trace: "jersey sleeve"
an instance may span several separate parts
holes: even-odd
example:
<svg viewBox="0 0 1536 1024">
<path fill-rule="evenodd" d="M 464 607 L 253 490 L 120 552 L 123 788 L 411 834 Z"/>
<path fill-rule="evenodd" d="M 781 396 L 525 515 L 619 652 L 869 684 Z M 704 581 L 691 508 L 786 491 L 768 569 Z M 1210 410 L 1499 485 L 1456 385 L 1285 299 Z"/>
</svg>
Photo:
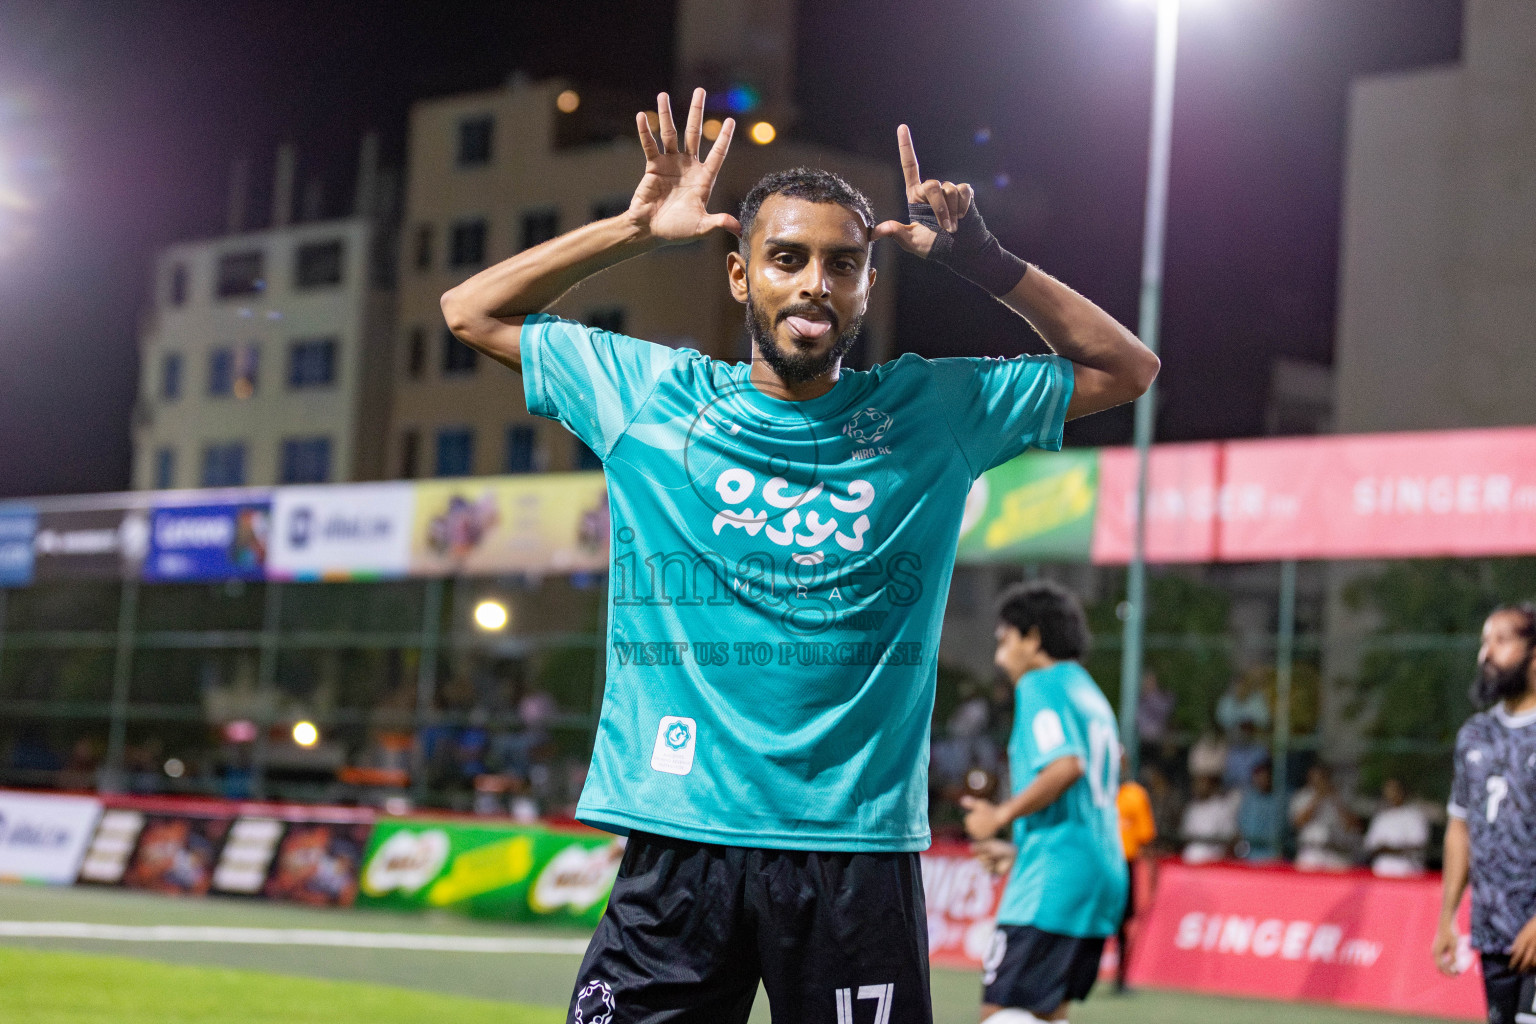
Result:
<svg viewBox="0 0 1536 1024">
<path fill-rule="evenodd" d="M 1447 807 L 1447 813 L 1452 818 L 1464 821 L 1467 817 L 1469 808 L 1472 804 L 1472 796 L 1465 768 L 1465 742 L 1464 729 L 1458 733 L 1454 757 L 1454 771 L 1450 797 Z"/>
<path fill-rule="evenodd" d="M 935 360 L 936 396 L 956 442 L 975 477 L 1033 447 L 1057 451 L 1062 447 L 1064 422 L 1074 383 L 1073 363 L 1056 355 L 1024 355 L 1012 358 L 950 358 Z"/>
<path fill-rule="evenodd" d="M 545 314 L 536 314 L 525 319 L 520 337 L 522 371 L 527 407 L 532 414 L 560 421 L 601 458 L 606 460 L 653 392 L 660 379 L 683 353 L 674 349 Z"/>
<path fill-rule="evenodd" d="M 1024 687 L 1017 698 L 1016 713 L 1022 728 L 1026 758 L 1025 767 L 1032 773 L 1038 772 L 1047 765 L 1065 756 L 1077 756 L 1086 766 L 1088 762 L 1088 744 L 1082 721 L 1067 702 L 1062 708 L 1033 687 Z"/>
</svg>

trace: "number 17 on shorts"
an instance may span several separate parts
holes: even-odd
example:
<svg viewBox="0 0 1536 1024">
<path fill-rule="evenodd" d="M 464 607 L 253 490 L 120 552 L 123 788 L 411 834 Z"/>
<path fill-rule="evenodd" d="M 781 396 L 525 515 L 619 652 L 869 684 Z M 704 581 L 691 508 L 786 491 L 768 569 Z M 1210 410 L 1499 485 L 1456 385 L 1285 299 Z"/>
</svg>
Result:
<svg viewBox="0 0 1536 1024">
<path fill-rule="evenodd" d="M 858 987 L 856 998 L 860 1001 L 870 1000 L 875 1002 L 874 1015 L 872 1024 L 888 1024 L 891 1012 L 894 984 L 866 985 Z M 837 1024 L 856 1024 L 854 1010 L 855 992 L 850 988 L 840 988 L 835 990 L 838 1017 Z"/>
</svg>

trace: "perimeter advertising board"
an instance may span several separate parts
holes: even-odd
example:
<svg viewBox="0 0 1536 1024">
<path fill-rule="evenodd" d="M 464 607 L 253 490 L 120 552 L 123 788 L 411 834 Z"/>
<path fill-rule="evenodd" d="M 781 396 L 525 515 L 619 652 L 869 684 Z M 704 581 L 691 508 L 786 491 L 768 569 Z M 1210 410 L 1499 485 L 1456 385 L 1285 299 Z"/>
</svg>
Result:
<svg viewBox="0 0 1536 1024">
<path fill-rule="evenodd" d="M 1087 561 L 1093 536 L 1098 485 L 1098 451 L 1078 450 L 1052 454 L 1027 453 L 978 477 L 967 498 L 956 560 L 962 564 L 1007 561 Z"/>
<path fill-rule="evenodd" d="M 602 473 L 569 473 L 418 483 L 410 562 L 411 572 L 416 575 L 601 572 L 607 570 L 609 526 L 606 480 Z"/>
<path fill-rule="evenodd" d="M 129 578 L 138 576 L 148 548 L 149 536 L 148 510 L 143 508 L 41 511 L 39 515 L 34 540 L 34 579 L 39 580 L 108 579 Z"/>
<path fill-rule="evenodd" d="M 410 543 L 409 536 L 416 491 L 410 483 L 279 487 L 273 501 L 273 529 L 267 576 L 272 579 L 308 581 L 394 578 L 405 575 L 409 566 Z"/>
<path fill-rule="evenodd" d="M 34 541 L 37 524 L 37 513 L 31 507 L 14 507 L 0 508 L 0 586 L 24 586 L 32 581 L 34 561 Z"/>
<path fill-rule="evenodd" d="M 75 881 L 102 807 L 97 799 L 77 796 L 0 791 L 0 878 L 69 885 Z"/>
<path fill-rule="evenodd" d="M 1484 1017 L 1481 981 L 1467 939 L 1467 903 L 1460 910 L 1462 974 L 1450 979 L 1437 972 L 1430 957 L 1440 906 L 1440 878 L 1430 875 L 1414 879 L 1380 879 L 1363 872 L 1335 875 L 1222 865 L 1189 866 L 1172 860 L 1160 864 L 1156 896 L 1132 946 L 1130 984 L 1241 996 L 1325 1002 L 1412 1014 L 1476 1020 Z"/>
<path fill-rule="evenodd" d="M 556 831 L 542 826 L 415 819 L 388 819 L 377 823 L 363 863 L 357 905 L 419 910 L 448 907 L 474 916 L 511 921 L 596 925 L 604 909 L 623 855 L 623 840 L 601 833 Z"/>
<path fill-rule="evenodd" d="M 270 500 L 249 502 L 156 507 L 151 515 L 148 553 L 143 568 L 143 578 L 150 582 L 246 580 L 260 580 L 265 577 L 271 511 Z"/>
</svg>

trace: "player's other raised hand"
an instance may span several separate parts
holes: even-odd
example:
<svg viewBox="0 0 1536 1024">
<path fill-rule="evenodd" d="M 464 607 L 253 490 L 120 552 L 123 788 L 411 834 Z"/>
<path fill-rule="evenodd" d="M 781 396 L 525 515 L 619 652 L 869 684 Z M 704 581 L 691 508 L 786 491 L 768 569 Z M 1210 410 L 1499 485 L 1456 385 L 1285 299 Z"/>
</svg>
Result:
<svg viewBox="0 0 1536 1024">
<path fill-rule="evenodd" d="M 736 123 L 727 117 L 706 158 L 700 159 L 702 127 L 706 93 L 702 88 L 694 90 L 683 135 L 679 137 L 673 118 L 668 93 L 657 94 L 657 131 L 653 134 L 647 113 L 637 113 L 638 136 L 646 158 L 645 173 L 631 200 L 629 215 L 651 238 L 666 244 L 687 242 L 720 227 L 739 235 L 740 225 L 736 218 L 726 213 L 710 214 L 707 209 L 711 193 L 730 145 Z"/>
<path fill-rule="evenodd" d="M 974 198 L 974 191 L 970 185 L 922 178 L 910 130 L 907 125 L 903 124 L 896 130 L 907 204 L 929 204 L 941 229 L 950 232 L 956 231 L 960 221 L 970 209 Z M 904 223 L 893 219 L 876 224 L 872 238 L 892 238 L 907 251 L 926 258 L 938 236 L 932 228 L 922 223 Z"/>
</svg>

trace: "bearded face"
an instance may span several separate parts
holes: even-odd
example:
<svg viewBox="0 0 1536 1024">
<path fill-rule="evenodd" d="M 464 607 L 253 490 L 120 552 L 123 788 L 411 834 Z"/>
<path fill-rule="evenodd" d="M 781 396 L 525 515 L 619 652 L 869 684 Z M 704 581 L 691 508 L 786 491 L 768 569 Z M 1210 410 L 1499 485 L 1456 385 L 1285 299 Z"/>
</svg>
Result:
<svg viewBox="0 0 1536 1024">
<path fill-rule="evenodd" d="M 839 329 L 836 314 L 810 305 L 785 307 L 773 315 L 761 307 L 754 296 L 749 295 L 746 312 L 747 326 L 753 348 L 785 384 L 803 383 L 823 375 L 839 362 L 855 342 L 863 323 L 863 315 L 855 316 Z M 803 318 L 809 317 L 828 318 L 836 335 L 832 344 L 817 351 L 815 347 L 798 344 L 796 339 L 781 344 L 776 328 L 792 317 Z"/>
<path fill-rule="evenodd" d="M 1526 656 L 1514 664 L 1502 666 L 1490 659 L 1480 661 L 1477 674 L 1470 690 L 1471 701 L 1479 708 L 1488 708 L 1497 703 L 1523 696 L 1529 688 L 1528 672 L 1536 647 L 1527 650 Z"/>
</svg>

